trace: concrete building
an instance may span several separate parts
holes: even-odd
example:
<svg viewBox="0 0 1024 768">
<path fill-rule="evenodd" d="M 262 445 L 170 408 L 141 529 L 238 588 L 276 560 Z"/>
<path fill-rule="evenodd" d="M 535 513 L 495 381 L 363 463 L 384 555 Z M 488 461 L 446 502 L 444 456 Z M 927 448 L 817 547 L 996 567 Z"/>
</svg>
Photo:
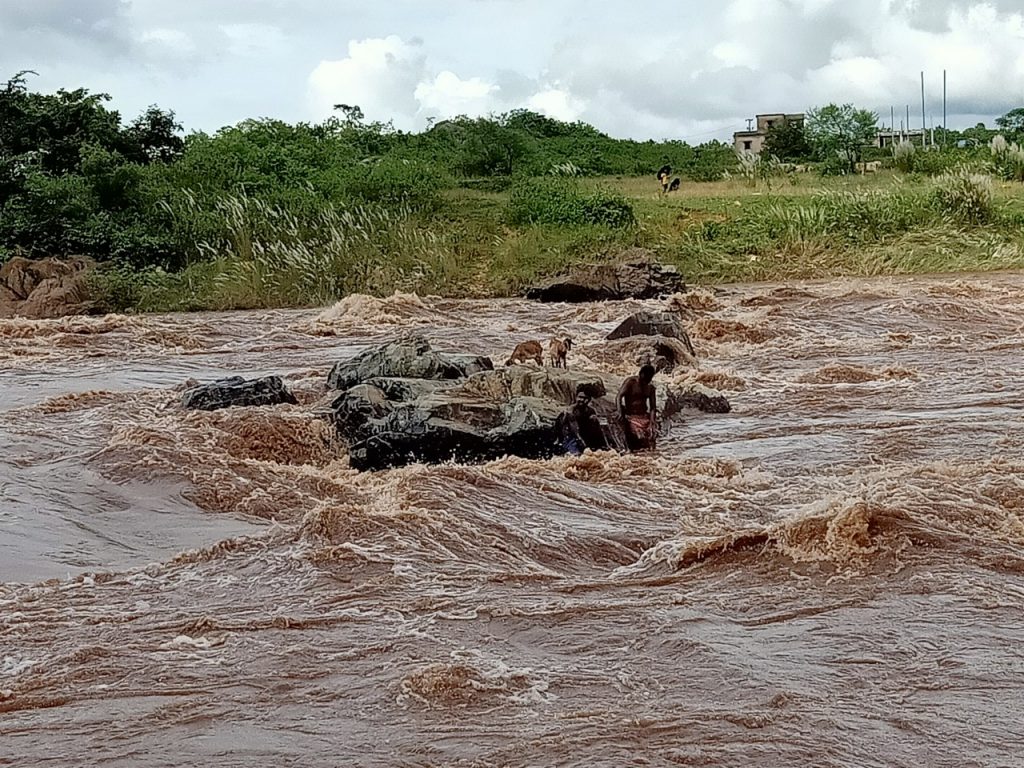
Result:
<svg viewBox="0 0 1024 768">
<path fill-rule="evenodd" d="M 756 115 L 756 130 L 734 132 L 734 149 L 738 152 L 760 153 L 769 132 L 773 128 L 789 124 L 803 125 L 805 117 L 803 113 L 771 113 Z"/>
<path fill-rule="evenodd" d="M 926 142 L 927 137 L 924 131 L 920 129 L 913 130 L 895 131 L 883 128 L 878 131 L 873 145 L 880 148 L 890 147 L 894 144 L 898 144 L 903 140 L 909 140 L 914 144 L 919 146 Z"/>
</svg>

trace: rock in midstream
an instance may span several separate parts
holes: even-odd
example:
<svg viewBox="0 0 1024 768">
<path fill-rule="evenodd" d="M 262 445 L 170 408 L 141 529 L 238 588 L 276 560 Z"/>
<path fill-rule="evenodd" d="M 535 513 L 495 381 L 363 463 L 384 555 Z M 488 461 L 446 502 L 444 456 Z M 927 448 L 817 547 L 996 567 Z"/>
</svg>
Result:
<svg viewBox="0 0 1024 768">
<path fill-rule="evenodd" d="M 588 302 L 592 301 L 659 298 L 684 291 L 685 285 L 683 278 L 674 267 L 660 265 L 649 260 L 650 253 L 636 248 L 638 259 L 625 263 L 601 264 L 581 268 L 569 274 L 548 279 L 529 288 L 526 292 L 526 298 L 543 302 Z"/>
<path fill-rule="evenodd" d="M 298 402 L 279 376 L 270 376 L 248 380 L 238 375 L 188 389 L 182 396 L 182 404 L 185 408 L 211 411 L 234 406 L 263 406 L 283 404 L 294 404 Z"/>
<path fill-rule="evenodd" d="M 483 369 L 461 379 L 439 374 L 450 369 L 436 363 L 458 357 L 434 352 L 423 337 L 410 337 L 364 352 L 352 365 L 334 369 L 342 373 L 331 380 L 352 382 L 331 404 L 331 418 L 341 437 L 349 443 L 350 466 L 363 470 L 383 469 L 412 463 L 483 462 L 511 454 L 527 458 L 545 458 L 562 453 L 556 419 L 573 400 L 579 387 L 588 392 L 603 423 L 608 444 L 621 449 L 625 441 L 617 419 L 614 399 L 623 378 L 602 372 L 517 365 L 494 370 L 488 358 L 474 358 L 474 366 Z M 662 391 L 661 417 L 670 420 L 681 408 L 710 405 L 709 410 L 721 412 L 721 402 L 713 402 L 692 392 Z M 405 375 L 388 375 L 399 370 Z M 408 374 L 419 371 L 424 377 Z"/>
</svg>

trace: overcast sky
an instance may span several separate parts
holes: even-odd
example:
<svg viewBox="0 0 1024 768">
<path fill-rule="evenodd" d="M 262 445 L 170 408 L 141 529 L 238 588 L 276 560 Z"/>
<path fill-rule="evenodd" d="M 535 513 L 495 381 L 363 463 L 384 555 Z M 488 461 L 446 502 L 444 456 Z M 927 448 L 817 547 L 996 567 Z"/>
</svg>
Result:
<svg viewBox="0 0 1024 768">
<path fill-rule="evenodd" d="M 130 118 L 152 103 L 175 110 L 187 129 L 210 130 L 254 116 L 316 121 L 329 115 L 335 103 L 359 104 L 370 119 L 391 120 L 401 129 L 421 129 L 429 119 L 526 107 L 566 120 L 582 119 L 617 137 L 681 138 L 694 143 L 729 136 L 757 112 L 798 111 L 833 100 L 876 109 L 887 124 L 891 104 L 899 116 L 910 103 L 912 124 L 920 125 L 920 70 L 926 71 L 927 111 L 941 122 L 942 69 L 947 68 L 949 126 L 964 127 L 1024 105 L 1024 0 L 722 0 L 716 3 L 691 0 L 123 0 L 0 0 L 0 81 L 25 68 L 39 72 L 30 85 L 39 90 L 80 87 L 112 94 L 114 107 Z"/>
</svg>

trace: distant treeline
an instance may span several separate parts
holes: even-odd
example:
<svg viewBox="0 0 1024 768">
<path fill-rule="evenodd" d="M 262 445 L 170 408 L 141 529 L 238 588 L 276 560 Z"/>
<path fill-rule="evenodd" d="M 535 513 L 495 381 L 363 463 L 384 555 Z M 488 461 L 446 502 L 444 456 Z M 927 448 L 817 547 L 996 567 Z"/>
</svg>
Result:
<svg viewBox="0 0 1024 768">
<path fill-rule="evenodd" d="M 47 94 L 31 91 L 26 73 L 19 73 L 0 90 L 0 262 L 16 253 L 32 256 L 86 255 L 101 260 L 174 271 L 230 251 L 244 258 L 266 226 L 298 243 L 335 210 L 361 208 L 395 213 L 390 219 L 431 227 L 430 217 L 458 217 L 446 190 L 511 191 L 506 215 L 510 225 L 557 224 L 622 227 L 635 221 L 630 203 L 615 194 L 581 194 L 570 179 L 579 176 L 651 176 L 667 164 L 675 177 L 701 183 L 742 171 L 731 146 L 714 140 L 693 147 L 681 141 L 639 141 L 615 139 L 582 122 L 566 123 L 524 109 L 482 118 L 461 117 L 438 122 L 419 134 L 395 130 L 391 124 L 367 121 L 358 106 L 336 105 L 336 115 L 322 122 L 291 124 L 271 119 L 247 120 L 212 134 L 197 132 L 184 135 L 173 112 L 154 106 L 128 124 L 106 105 L 110 97 L 80 89 Z M 835 162 L 842 119 L 862 118 L 866 126 L 872 114 L 831 105 L 819 113 L 836 118 L 830 123 L 808 121 L 807 135 L 791 131 L 770 137 L 770 150 L 784 161 L 822 160 L 820 171 L 844 173 L 853 168 L 853 155 Z M 937 173 L 957 161 L 955 154 L 916 157 L 914 171 Z M 983 127 L 944 136 L 951 148 L 966 136 L 984 152 L 990 136 Z M 1007 139 L 1024 135 L 1024 109 L 1003 117 Z"/>
<path fill-rule="evenodd" d="M 524 109 L 486 118 L 461 117 L 437 123 L 421 133 L 400 132 L 388 124 L 366 121 L 358 107 L 338 105 L 337 115 L 319 123 L 289 123 L 267 119 L 245 121 L 212 134 L 197 132 L 184 135 L 173 113 L 155 106 L 127 124 L 106 105 L 110 97 L 81 89 L 47 94 L 30 91 L 24 72 L 12 78 L 0 92 L 0 257 L 16 252 L 31 256 L 78 254 L 174 269 L 202 256 L 200 245 L 216 242 L 224 229 L 217 205 L 226 196 L 243 196 L 302 215 L 328 203 L 396 206 L 422 210 L 438 205 L 440 190 L 454 186 L 502 192 L 517 178 L 536 176 L 648 175 L 667 163 L 682 177 L 695 180 L 717 179 L 736 162 L 730 146 L 716 141 L 694 147 L 680 141 L 646 142 L 614 139 L 584 123 L 565 123 Z"/>
</svg>

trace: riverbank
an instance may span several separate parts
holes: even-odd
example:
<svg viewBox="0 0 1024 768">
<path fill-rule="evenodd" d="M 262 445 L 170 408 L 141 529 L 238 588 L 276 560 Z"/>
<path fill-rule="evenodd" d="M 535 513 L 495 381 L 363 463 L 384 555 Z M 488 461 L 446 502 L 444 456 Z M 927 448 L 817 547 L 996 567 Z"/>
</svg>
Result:
<svg viewBox="0 0 1024 768">
<path fill-rule="evenodd" d="M 717 182 L 685 182 L 678 191 L 663 196 L 653 178 L 613 177 L 572 182 L 534 180 L 526 187 L 494 192 L 460 188 L 444 190 L 439 204 L 429 211 L 326 211 L 301 237 L 292 223 L 250 200 L 238 199 L 232 239 L 178 273 L 107 265 L 92 282 L 97 304 L 109 310 L 146 312 L 318 306 L 354 293 L 389 295 L 397 290 L 455 298 L 513 297 L 536 280 L 585 264 L 613 261 L 630 248 L 646 248 L 662 263 L 674 265 L 694 284 L 977 271 L 1024 268 L 1024 185 L 974 174 L 934 178 L 885 172 L 863 176 L 826 178 L 813 174 L 790 174 L 751 184 L 740 178 Z M 608 223 L 573 222 L 573 205 L 588 194 L 614 212 L 631 211 L 632 223 L 609 217 Z"/>
</svg>

